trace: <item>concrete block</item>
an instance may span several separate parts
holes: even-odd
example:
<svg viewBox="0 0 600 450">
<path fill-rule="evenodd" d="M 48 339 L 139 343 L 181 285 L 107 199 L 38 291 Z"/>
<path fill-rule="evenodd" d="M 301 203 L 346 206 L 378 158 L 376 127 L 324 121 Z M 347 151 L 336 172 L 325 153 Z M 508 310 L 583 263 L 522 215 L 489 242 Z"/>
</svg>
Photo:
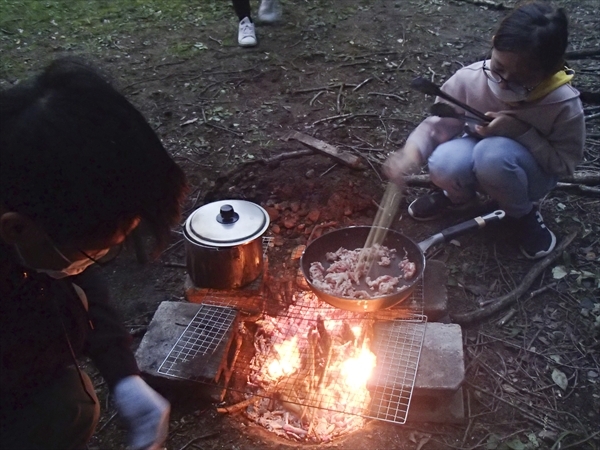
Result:
<svg viewBox="0 0 600 450">
<path fill-rule="evenodd" d="M 157 371 L 186 328 L 203 305 L 193 303 L 165 301 L 160 304 L 135 354 L 136 359 L 142 372 L 157 377 L 172 378 Z M 210 353 L 193 357 L 178 367 L 178 377 L 185 379 L 211 382 L 217 376 L 224 356 L 229 346 L 233 330 L 233 326 L 227 332 L 216 348 Z"/>
<path fill-rule="evenodd" d="M 427 260 L 424 273 L 423 295 L 424 307 L 424 313 L 427 317 L 429 322 L 434 322 L 438 321 L 448 314 L 448 299 L 446 286 L 448 277 L 446 265 L 442 261 L 432 260 Z"/>
<path fill-rule="evenodd" d="M 463 383 L 465 376 L 462 331 L 459 324 L 426 323 L 423 345 L 415 382 L 415 389 L 421 394 L 426 394 L 434 396 L 454 393 Z"/>
<path fill-rule="evenodd" d="M 374 374 L 374 383 L 369 387 L 373 397 L 372 414 L 385 420 L 400 421 L 408 410 L 408 416 L 417 421 L 454 423 L 461 422 L 464 417 L 462 394 L 458 394 L 465 377 L 461 326 L 454 324 L 400 322 L 381 322 L 374 325 L 374 350 L 377 356 L 377 367 Z M 418 346 L 422 337 L 422 347 Z"/>
</svg>

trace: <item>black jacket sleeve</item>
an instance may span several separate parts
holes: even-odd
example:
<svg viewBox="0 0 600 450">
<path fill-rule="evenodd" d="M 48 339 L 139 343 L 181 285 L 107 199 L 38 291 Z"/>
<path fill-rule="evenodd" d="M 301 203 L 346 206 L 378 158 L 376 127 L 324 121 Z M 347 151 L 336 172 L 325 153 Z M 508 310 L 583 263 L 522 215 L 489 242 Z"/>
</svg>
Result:
<svg viewBox="0 0 600 450">
<path fill-rule="evenodd" d="M 130 375 L 139 374 L 139 370 L 131 347 L 131 337 L 126 330 L 116 312 L 110 303 L 108 286 L 100 268 L 92 266 L 80 275 L 70 278 L 73 283 L 82 288 L 86 295 L 88 303 L 88 311 L 91 329 L 84 347 L 84 353 L 90 357 L 111 389 L 120 380 Z"/>
</svg>

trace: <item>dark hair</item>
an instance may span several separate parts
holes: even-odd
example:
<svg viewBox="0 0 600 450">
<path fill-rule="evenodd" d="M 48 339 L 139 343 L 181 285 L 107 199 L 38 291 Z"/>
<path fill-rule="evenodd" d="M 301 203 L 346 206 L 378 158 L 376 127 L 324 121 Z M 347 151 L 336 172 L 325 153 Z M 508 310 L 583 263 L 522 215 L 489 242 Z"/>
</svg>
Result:
<svg viewBox="0 0 600 450">
<path fill-rule="evenodd" d="M 170 227 L 180 220 L 181 201 L 187 190 L 184 174 L 167 153 L 160 141 L 141 113 L 94 70 L 80 61 L 62 59 L 54 62 L 36 77 L 0 93 L 0 200 L 5 208 L 24 214 L 42 227 L 58 243 L 82 242 L 112 238 L 118 232 L 129 226 L 135 218 L 141 218 L 151 231 L 160 249 L 170 236 Z"/>
<path fill-rule="evenodd" d="M 568 42 L 568 21 L 565 10 L 561 8 L 556 9 L 546 2 L 533 2 L 522 5 L 502 20 L 494 37 L 493 45 L 496 50 L 520 53 L 526 53 L 539 62 L 541 70 L 548 74 L 552 73 L 559 69 L 564 62 L 563 58 Z"/>
</svg>

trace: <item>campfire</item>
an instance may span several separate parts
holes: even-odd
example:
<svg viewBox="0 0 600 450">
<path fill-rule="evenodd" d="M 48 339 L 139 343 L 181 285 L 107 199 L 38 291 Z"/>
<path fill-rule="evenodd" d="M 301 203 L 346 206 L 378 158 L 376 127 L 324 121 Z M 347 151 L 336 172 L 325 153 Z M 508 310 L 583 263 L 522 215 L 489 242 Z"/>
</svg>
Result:
<svg viewBox="0 0 600 450">
<path fill-rule="evenodd" d="M 371 399 L 367 384 L 376 365 L 376 357 L 370 348 L 374 323 L 360 314 L 324 307 L 314 294 L 307 292 L 298 292 L 285 316 L 266 316 L 257 322 L 258 328 L 254 342 L 256 353 L 250 364 L 248 385 L 253 391 L 246 415 L 252 420 L 277 434 L 286 438 L 317 443 L 330 441 L 335 438 L 363 427 Z"/>
</svg>

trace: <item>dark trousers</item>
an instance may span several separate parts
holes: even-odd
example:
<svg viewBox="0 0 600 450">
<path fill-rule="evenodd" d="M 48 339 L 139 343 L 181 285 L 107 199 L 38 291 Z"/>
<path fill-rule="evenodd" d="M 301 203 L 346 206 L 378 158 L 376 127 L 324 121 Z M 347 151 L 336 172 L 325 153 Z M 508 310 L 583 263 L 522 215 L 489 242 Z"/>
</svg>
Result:
<svg viewBox="0 0 600 450">
<path fill-rule="evenodd" d="M 251 19 L 251 15 L 250 0 L 232 0 L 234 9 L 240 21 L 247 17 Z"/>
<path fill-rule="evenodd" d="M 98 401 L 91 381 L 88 375 L 82 372 L 83 384 L 76 367 L 68 367 L 53 383 L 36 394 L 33 402 L 23 408 L 11 410 L 1 410 L 0 415 L 0 449 L 5 450 L 59 450 L 80 450 L 85 448 L 95 429 L 99 419 L 100 410 Z"/>
</svg>

